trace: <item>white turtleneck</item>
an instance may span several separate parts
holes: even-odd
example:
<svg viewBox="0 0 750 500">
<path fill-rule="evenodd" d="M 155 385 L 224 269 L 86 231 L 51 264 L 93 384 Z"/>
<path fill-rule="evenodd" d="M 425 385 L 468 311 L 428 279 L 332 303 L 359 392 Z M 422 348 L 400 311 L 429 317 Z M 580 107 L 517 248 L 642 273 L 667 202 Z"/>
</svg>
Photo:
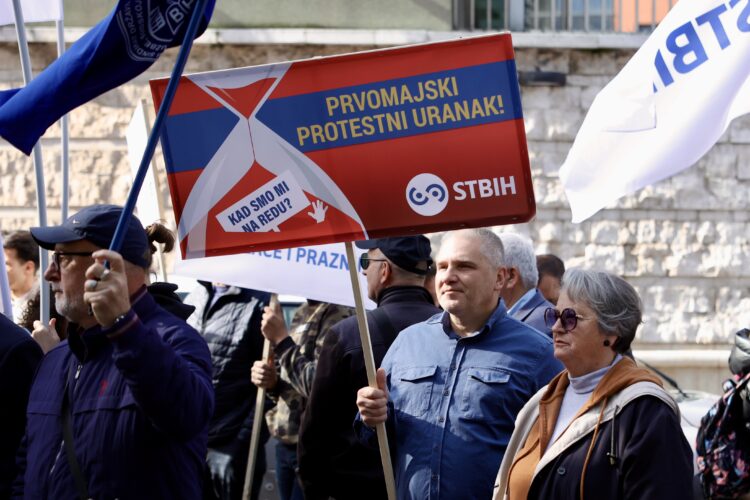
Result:
<svg viewBox="0 0 750 500">
<path fill-rule="evenodd" d="M 594 390 L 605 375 L 623 356 L 617 354 L 611 364 L 593 372 L 577 377 L 569 377 L 569 384 L 564 395 L 560 410 L 552 436 L 549 443 L 554 443 L 557 438 L 561 435 L 571 422 L 573 418 L 580 409 L 588 400 Z"/>
</svg>

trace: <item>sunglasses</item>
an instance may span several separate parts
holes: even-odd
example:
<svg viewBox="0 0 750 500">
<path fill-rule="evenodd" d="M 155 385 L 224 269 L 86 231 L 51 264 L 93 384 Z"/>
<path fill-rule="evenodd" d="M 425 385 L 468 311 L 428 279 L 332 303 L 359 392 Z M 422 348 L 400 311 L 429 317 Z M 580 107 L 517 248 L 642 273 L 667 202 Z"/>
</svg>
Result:
<svg viewBox="0 0 750 500">
<path fill-rule="evenodd" d="M 367 254 L 364 253 L 360 255 L 359 261 L 360 267 L 364 270 L 368 269 L 370 265 L 371 262 L 387 262 L 387 259 L 374 259 L 370 258 Z"/>
<path fill-rule="evenodd" d="M 559 318 L 564 331 L 568 332 L 576 328 L 579 319 L 587 319 L 577 314 L 573 308 L 566 308 L 561 311 L 558 311 L 553 308 L 547 308 L 544 312 L 544 320 L 547 327 L 552 328 Z"/>
</svg>

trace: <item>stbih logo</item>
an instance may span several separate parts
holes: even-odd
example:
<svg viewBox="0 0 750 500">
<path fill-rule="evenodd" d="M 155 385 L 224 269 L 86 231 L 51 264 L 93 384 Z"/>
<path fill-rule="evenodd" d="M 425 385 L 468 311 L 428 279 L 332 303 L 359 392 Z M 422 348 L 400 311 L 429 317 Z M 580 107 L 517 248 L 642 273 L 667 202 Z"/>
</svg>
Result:
<svg viewBox="0 0 750 500">
<path fill-rule="evenodd" d="M 447 188 L 444 182 L 437 175 L 426 173 L 415 176 L 408 184 L 406 190 L 406 196 L 409 206 L 418 214 L 424 216 L 433 216 L 438 214 L 444 210 L 449 200 Z"/>
</svg>

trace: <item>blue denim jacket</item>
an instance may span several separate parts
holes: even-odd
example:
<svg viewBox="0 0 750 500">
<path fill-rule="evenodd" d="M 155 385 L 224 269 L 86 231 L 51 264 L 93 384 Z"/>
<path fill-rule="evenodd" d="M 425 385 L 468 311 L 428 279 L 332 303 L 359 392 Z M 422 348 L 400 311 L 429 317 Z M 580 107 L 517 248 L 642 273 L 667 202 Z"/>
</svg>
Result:
<svg viewBox="0 0 750 500">
<path fill-rule="evenodd" d="M 448 314 L 437 315 L 400 333 L 381 364 L 386 370 L 390 401 L 388 428 L 391 432 L 392 451 L 399 499 L 491 499 L 496 474 L 513 430 L 516 416 L 526 401 L 563 368 L 554 358 L 552 343 L 547 336 L 506 315 L 505 304 L 501 301 L 483 329 L 470 337 L 460 338 L 451 328 Z M 375 442 L 373 431 L 358 423 L 354 425 L 363 441 Z"/>
</svg>

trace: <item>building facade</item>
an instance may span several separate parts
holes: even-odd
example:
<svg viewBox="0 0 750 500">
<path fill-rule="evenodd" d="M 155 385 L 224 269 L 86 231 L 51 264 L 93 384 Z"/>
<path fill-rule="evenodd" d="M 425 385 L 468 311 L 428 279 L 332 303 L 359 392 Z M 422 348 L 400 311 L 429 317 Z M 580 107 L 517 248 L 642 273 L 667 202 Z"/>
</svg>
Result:
<svg viewBox="0 0 750 500">
<path fill-rule="evenodd" d="M 640 292 L 645 304 L 645 321 L 636 340 L 636 353 L 674 374 L 688 387 L 720 392 L 720 380 L 727 375 L 726 358 L 734 332 L 750 323 L 750 116 L 738 118 L 702 161 L 682 173 L 623 198 L 581 224 L 571 224 L 571 213 L 557 173 L 596 94 L 616 75 L 647 36 L 636 34 L 529 31 L 513 33 L 519 72 L 545 71 L 565 74 L 565 85 L 522 85 L 522 102 L 537 208 L 535 220 L 509 229 L 528 235 L 535 243 L 539 253 L 557 253 L 568 265 L 600 268 L 625 276 Z M 307 23 L 321 28 L 301 28 L 306 16 L 318 16 L 320 12 L 291 12 L 300 2 L 283 2 L 278 13 L 268 7 L 279 2 L 252 2 L 257 24 L 279 25 L 279 16 L 286 16 L 288 27 L 237 27 L 225 22 L 237 2 L 223 2 L 214 19 L 219 27 L 206 33 L 193 49 L 186 72 L 224 69 L 456 37 L 469 34 L 450 31 L 459 16 L 451 1 L 378 2 L 383 10 L 402 8 L 379 19 L 371 3 L 342 1 L 312 2 L 333 7 L 328 26 L 318 17 Z M 92 203 L 124 203 L 131 183 L 125 133 L 134 108 L 142 98 L 152 107 L 147 80 L 168 75 L 177 51 L 171 49 L 145 74 L 72 112 L 70 120 L 70 211 Z M 0 227 L 4 232 L 36 224 L 36 196 L 32 160 L 0 140 Z M 54 125 L 42 139 L 50 223 L 59 221 L 61 190 L 59 126 Z M 21 85 L 20 62 L 12 30 L 0 30 L 0 84 L 5 88 Z M 40 71 L 56 57 L 53 29 L 39 26 L 29 32 L 34 73 Z M 164 181 L 160 193 L 171 218 L 171 201 Z M 84 9 L 71 16 L 83 25 L 90 22 Z M 92 5 L 91 16 L 103 16 L 106 10 Z M 158 173 L 164 179 L 163 163 L 157 151 Z M 68 29 L 69 41 L 85 30 Z"/>
</svg>

